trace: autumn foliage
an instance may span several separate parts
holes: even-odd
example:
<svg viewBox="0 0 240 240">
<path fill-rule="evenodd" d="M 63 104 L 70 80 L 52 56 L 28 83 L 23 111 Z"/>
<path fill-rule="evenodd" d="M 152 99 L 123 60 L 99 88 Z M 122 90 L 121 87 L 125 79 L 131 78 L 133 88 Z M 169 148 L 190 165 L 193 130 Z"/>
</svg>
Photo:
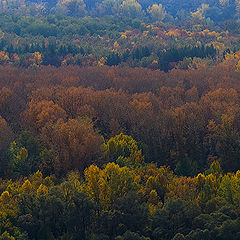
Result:
<svg viewBox="0 0 240 240">
<path fill-rule="evenodd" d="M 234 20 L 224 21 L 232 14 L 238 19 L 239 1 L 196 1 L 180 1 L 110 0 L 95 1 L 73 0 L 43 1 L 15 0 L 11 1 L 0 1 L 0 120 L 0 240 L 240 240 L 240 234 L 240 67 L 239 22 Z M 183 5 L 186 11 L 176 11 L 175 6 Z M 17 15 L 7 15 L 8 10 Z"/>
</svg>

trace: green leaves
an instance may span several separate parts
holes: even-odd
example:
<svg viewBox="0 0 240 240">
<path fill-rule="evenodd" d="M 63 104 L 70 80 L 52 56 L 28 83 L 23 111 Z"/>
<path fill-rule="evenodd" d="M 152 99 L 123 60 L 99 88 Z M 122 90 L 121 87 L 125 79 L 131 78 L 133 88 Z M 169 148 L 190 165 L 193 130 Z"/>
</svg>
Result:
<svg viewBox="0 0 240 240">
<path fill-rule="evenodd" d="M 10 148 L 10 153 L 12 156 L 10 163 L 10 167 L 12 170 L 14 175 L 17 176 L 26 175 L 29 173 L 29 169 L 25 167 L 27 167 L 27 163 L 26 161 L 28 157 L 28 152 L 26 148 L 24 147 L 19 147 L 15 141 L 11 143 Z"/>
<path fill-rule="evenodd" d="M 20 134 L 19 138 L 14 141 L 10 144 L 9 151 L 10 158 L 9 167 L 15 177 L 24 176 L 26 176 L 38 170 L 40 161 L 40 155 L 39 157 L 41 147 L 34 137 L 30 132 L 25 131 Z"/>
<path fill-rule="evenodd" d="M 144 156 L 142 155 L 142 151 L 138 146 L 137 142 L 130 136 L 125 135 L 121 133 L 121 134 L 118 135 L 112 138 L 105 144 L 104 145 L 104 155 L 107 162 L 115 162 L 121 166 L 127 166 L 131 168 L 138 167 L 136 166 L 141 166 L 144 162 Z"/>
</svg>

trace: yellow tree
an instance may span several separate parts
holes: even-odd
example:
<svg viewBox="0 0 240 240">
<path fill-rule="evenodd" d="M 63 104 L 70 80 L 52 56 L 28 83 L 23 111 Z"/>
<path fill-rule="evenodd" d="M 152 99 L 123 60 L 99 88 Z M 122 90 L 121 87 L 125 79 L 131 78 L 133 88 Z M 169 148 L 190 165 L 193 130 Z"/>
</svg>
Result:
<svg viewBox="0 0 240 240">
<path fill-rule="evenodd" d="M 136 191 L 138 187 L 137 183 L 134 180 L 134 173 L 130 169 L 126 167 L 122 167 L 122 168 L 118 165 L 114 163 L 108 163 L 104 169 L 102 170 L 95 166 L 91 166 L 85 170 L 86 188 L 87 192 L 92 199 L 97 203 L 101 205 L 102 210 L 108 210 L 116 201 L 125 196 L 131 191 Z"/>
<path fill-rule="evenodd" d="M 223 176 L 218 190 L 218 196 L 222 197 L 228 202 L 232 204 L 233 204 L 239 208 L 240 204 L 240 171 L 237 171 L 236 174 L 232 173 L 229 173 Z"/>
<path fill-rule="evenodd" d="M 147 180 L 145 188 L 145 194 L 149 195 L 150 199 L 151 197 L 151 192 L 154 190 L 157 194 L 157 195 L 162 203 L 164 203 L 165 195 L 167 193 L 168 189 L 168 182 L 169 184 L 167 177 L 165 176 L 161 173 L 160 173 L 156 176 L 150 176 Z"/>
<path fill-rule="evenodd" d="M 197 181 L 195 178 L 187 177 L 176 177 L 169 183 L 168 188 L 169 192 L 165 195 L 168 200 L 173 199 L 182 199 L 188 201 L 194 201 L 197 197 Z"/>
<path fill-rule="evenodd" d="M 239 72 L 240 72 L 240 60 L 239 60 L 236 66 L 236 71 Z"/>
<path fill-rule="evenodd" d="M 34 52 L 32 55 L 32 64 L 35 65 L 40 66 L 42 63 L 42 56 L 40 52 Z"/>
<path fill-rule="evenodd" d="M 94 165 L 90 165 L 87 169 L 86 168 L 84 172 L 86 184 L 86 190 L 89 196 L 96 204 L 100 204 L 100 194 L 101 190 L 100 186 L 101 174 L 102 170 L 98 167 Z"/>
<path fill-rule="evenodd" d="M 138 192 L 148 204 L 150 213 L 154 213 L 159 206 L 162 206 L 167 196 L 166 194 L 169 192 L 169 185 L 171 181 L 172 183 L 173 177 L 173 172 L 169 169 L 171 168 L 163 166 L 159 168 L 158 169 L 156 164 L 147 164 L 142 167 L 138 168 L 134 170 L 136 175 L 135 180 L 138 183 L 140 183 L 140 188 Z"/>
<path fill-rule="evenodd" d="M 7 53 L 3 51 L 0 51 L 0 64 L 7 64 L 10 60 L 10 59 Z"/>
</svg>

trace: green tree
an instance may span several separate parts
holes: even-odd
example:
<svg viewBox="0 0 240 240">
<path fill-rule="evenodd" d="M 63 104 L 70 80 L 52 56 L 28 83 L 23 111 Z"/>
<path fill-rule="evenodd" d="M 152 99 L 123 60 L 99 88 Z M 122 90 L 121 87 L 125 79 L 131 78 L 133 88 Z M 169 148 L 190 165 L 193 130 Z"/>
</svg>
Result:
<svg viewBox="0 0 240 240">
<path fill-rule="evenodd" d="M 37 171 L 39 167 L 40 161 L 40 155 L 39 157 L 41 147 L 34 137 L 30 132 L 26 131 L 23 131 L 16 140 L 10 144 L 9 152 L 10 154 L 10 159 L 9 166 L 15 176 L 26 176 Z"/>
<path fill-rule="evenodd" d="M 177 233 L 181 233 L 184 234 L 188 233 L 192 226 L 192 222 L 195 217 L 199 215 L 200 212 L 197 206 L 193 203 L 191 203 L 191 204 L 180 199 L 175 199 L 177 200 L 172 200 L 167 203 L 162 209 L 160 208 L 154 213 L 153 217 L 153 221 L 152 225 L 153 231 L 152 235 L 154 240 L 159 240 L 172 239 Z"/>
<path fill-rule="evenodd" d="M 112 138 L 105 144 L 104 145 L 104 155 L 107 162 L 115 162 L 122 166 L 134 167 L 141 166 L 144 162 L 144 158 L 142 154 L 142 150 L 139 147 L 137 142 L 130 136 L 125 135 L 121 133 L 121 134 L 118 135 Z"/>
</svg>

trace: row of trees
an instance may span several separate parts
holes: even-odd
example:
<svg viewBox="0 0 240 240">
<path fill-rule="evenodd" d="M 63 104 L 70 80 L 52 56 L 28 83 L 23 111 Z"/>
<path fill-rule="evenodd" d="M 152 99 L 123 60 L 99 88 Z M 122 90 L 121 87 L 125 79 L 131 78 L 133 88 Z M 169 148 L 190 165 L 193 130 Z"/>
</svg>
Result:
<svg viewBox="0 0 240 240">
<path fill-rule="evenodd" d="M 193 176 L 199 171 L 205 169 L 213 159 L 218 159 L 225 171 L 236 171 L 240 168 L 239 151 L 239 88 L 238 84 L 239 72 L 239 55 L 229 54 L 224 62 L 212 68 L 202 65 L 188 71 L 175 69 L 167 73 L 145 69 L 133 69 L 125 67 L 90 67 L 84 68 L 71 66 L 61 67 L 57 69 L 53 67 L 45 67 L 37 69 L 19 69 L 9 66 L 1 67 L 0 95 L 1 131 L 1 172 L 6 175 L 23 176 L 30 174 L 41 168 L 43 172 L 64 175 L 70 170 L 75 169 L 83 170 L 92 163 L 101 162 L 109 162 L 102 152 L 104 142 L 113 136 L 122 132 L 136 139 L 145 156 L 145 161 L 169 165 L 180 175 Z M 24 134 L 20 134 L 21 130 L 29 131 Z"/>
<path fill-rule="evenodd" d="M 218 0 L 212 1 L 204 1 L 200 0 L 190 1 L 175 1 L 167 0 L 161 1 L 157 0 L 153 1 L 139 0 L 93 0 L 89 1 L 83 0 L 61 0 L 51 1 L 43 0 L 45 1 L 17 0 L 10 0 L 12 1 L 3 0 L 0 5 L 0 10 L 3 12 L 17 12 L 23 14 L 29 13 L 35 15 L 44 15 L 54 13 L 61 15 L 80 17 L 88 15 L 99 16 L 109 15 L 120 16 L 124 16 L 134 18 L 144 18 L 147 14 L 152 21 L 161 21 L 167 18 L 176 17 L 181 20 L 185 17 L 189 16 L 191 12 L 199 11 L 199 10 L 203 4 L 206 11 L 202 12 L 206 16 L 212 18 L 217 21 L 221 21 L 224 19 L 228 19 L 236 14 L 239 14 L 239 0 L 227 1 Z"/>
<path fill-rule="evenodd" d="M 16 181 L 8 180 L 0 182 L 0 239 L 8 240 L 21 239 L 25 240 L 32 239 L 43 239 L 122 240 L 132 239 L 137 240 L 192 240 L 203 239 L 216 240 L 239 239 L 239 227 L 240 219 L 238 210 L 240 201 L 239 194 L 239 171 L 235 173 L 222 174 L 221 168 L 218 162 L 213 162 L 209 169 L 204 173 L 192 178 L 178 177 L 165 167 L 158 168 L 153 164 L 140 163 L 136 166 L 131 157 L 134 152 L 134 140 L 127 136 L 118 135 L 108 143 L 106 154 L 111 157 L 111 155 L 122 159 L 130 167 L 121 167 L 115 163 L 109 163 L 103 168 L 92 165 L 85 169 L 84 173 L 72 172 L 63 180 L 59 183 L 53 175 L 46 177 L 39 171 L 25 179 Z M 130 150 L 130 155 L 125 152 Z"/>
<path fill-rule="evenodd" d="M 202 28 L 189 31 L 171 26 L 167 27 L 154 24 L 147 25 L 138 21 L 123 19 L 119 21 L 110 17 L 102 18 L 101 20 L 90 18 L 77 19 L 52 16 L 44 17 L 26 17 L 8 16 L 2 15 L 0 19 L 2 30 L 0 33 L 0 64 L 3 65 L 11 64 L 16 66 L 27 67 L 43 65 L 52 65 L 57 66 L 64 65 L 99 66 L 107 65 L 112 66 L 121 64 L 133 67 L 147 67 L 153 69 L 159 69 L 167 71 L 183 60 L 186 69 L 190 64 L 189 60 L 195 57 L 210 61 L 217 56 L 220 62 L 224 57 L 224 52 L 238 51 L 239 47 L 238 36 L 231 35 L 226 31 L 216 31 Z"/>
<path fill-rule="evenodd" d="M 165 71 L 174 68 L 188 69 L 197 62 L 193 58 L 198 58 L 198 62 L 204 62 L 211 66 L 221 61 L 225 58 L 226 53 L 235 52 L 240 48 L 238 32 L 239 27 L 237 21 L 226 21 L 222 25 L 216 26 L 198 19 L 193 13 L 195 20 L 187 22 L 182 28 L 169 24 L 164 24 L 160 23 L 150 24 L 141 21 L 137 19 L 131 19 L 127 18 L 115 19 L 111 16 L 101 18 L 93 18 L 89 17 L 81 18 L 66 17 L 53 15 L 45 16 L 26 16 L 22 17 L 15 15 L 11 16 L 7 15 L 0 15 L 0 23 L 1 27 L 0 36 L 0 64 L 4 66 L 8 64 L 23 67 L 35 67 L 41 65 L 52 65 L 56 66 L 67 65 L 94 66 L 101 66 L 105 65 L 112 66 L 120 65 L 134 67 L 146 67 L 152 69 L 160 69 Z"/>
<path fill-rule="evenodd" d="M 82 0 L 58 0 L 53 9 L 47 8 L 51 6 L 46 3 L 40 2 L 40 3 L 24 1 L 24 0 L 20 1 L 16 0 L 17 1 L 5 1 L 1 2 L 0 8 L 1 12 L 13 12 L 15 11 L 23 13 L 25 9 L 25 14 L 28 12 L 35 15 L 41 14 L 44 15 L 48 13 L 55 13 L 61 15 L 79 17 L 87 16 L 88 14 L 98 16 L 110 15 L 130 17 L 131 18 L 141 18 L 145 15 L 142 7 L 136 0 L 131 0 L 121 1 L 123 0 L 112 1 L 106 0 L 99 2 L 94 3 L 94 7 L 89 5 L 87 0 L 87 4 Z M 146 12 L 149 14 L 150 18 L 154 21 L 161 21 L 165 18 L 166 14 L 164 9 L 161 4 L 154 3 L 153 5 L 148 7 Z"/>
</svg>

